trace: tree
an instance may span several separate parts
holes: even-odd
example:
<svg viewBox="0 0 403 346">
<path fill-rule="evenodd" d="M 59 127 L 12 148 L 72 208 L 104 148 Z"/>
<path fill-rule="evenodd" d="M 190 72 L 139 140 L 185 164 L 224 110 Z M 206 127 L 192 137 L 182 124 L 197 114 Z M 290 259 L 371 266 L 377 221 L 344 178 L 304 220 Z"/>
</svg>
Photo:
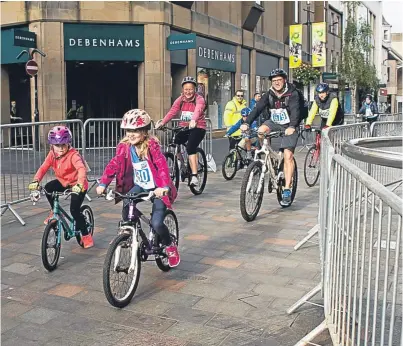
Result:
<svg viewBox="0 0 403 346">
<path fill-rule="evenodd" d="M 361 19 L 357 20 L 356 15 L 360 2 L 348 1 L 343 1 L 347 8 L 346 15 L 347 16 L 346 27 L 343 36 L 343 40 L 342 55 L 339 61 L 339 77 L 341 90 L 344 92 L 344 84 L 349 83 L 351 91 L 352 105 L 353 112 L 357 112 L 357 96 L 367 92 L 377 93 L 379 82 L 376 73 L 376 68 L 370 58 L 374 47 L 372 43 L 372 30 L 370 25 Z"/>
</svg>

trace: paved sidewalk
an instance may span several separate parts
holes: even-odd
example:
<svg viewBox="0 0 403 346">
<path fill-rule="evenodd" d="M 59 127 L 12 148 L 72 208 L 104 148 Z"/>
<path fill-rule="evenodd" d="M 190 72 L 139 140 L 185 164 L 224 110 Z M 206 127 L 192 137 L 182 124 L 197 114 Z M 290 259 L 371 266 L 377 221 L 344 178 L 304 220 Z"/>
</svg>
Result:
<svg viewBox="0 0 403 346">
<path fill-rule="evenodd" d="M 243 171 L 239 172 L 233 181 L 228 182 L 223 179 L 220 171 L 209 174 L 206 191 L 200 196 L 193 196 L 183 184 L 180 189 L 180 197 L 173 207 L 179 219 L 181 263 L 178 268 L 167 273 L 162 273 L 152 261 L 143 264 L 139 286 L 132 303 L 121 311 L 108 305 L 102 289 L 102 271 L 104 258 L 110 241 L 115 236 L 121 206 L 96 198 L 90 204 L 94 211 L 96 223 L 94 248 L 86 250 L 80 248 L 74 239 L 63 244 L 58 268 L 50 274 L 43 268 L 40 256 L 40 247 L 47 207 L 43 200 L 35 206 L 26 203 L 15 206 L 28 224 L 23 228 L 8 210 L 2 218 L 1 256 L 2 324 L 2 345 L 148 345 L 219 346 L 256 345 L 284 346 L 292 345 L 321 322 L 324 317 L 322 308 L 306 305 L 290 316 L 285 312 L 288 307 L 320 281 L 319 252 L 317 245 L 307 245 L 298 251 L 293 251 L 293 247 L 317 221 L 319 187 L 308 189 L 303 179 L 302 164 L 306 151 L 297 154 L 300 177 L 296 200 L 290 209 L 281 209 L 275 195 L 266 192 L 260 214 L 254 222 L 248 224 L 242 219 L 239 209 L 239 193 Z M 330 345 L 329 335 L 325 333 L 314 341 L 322 345 Z M 143 210 L 149 210 L 150 206 L 144 203 Z M 318 296 L 314 301 L 322 303 Z"/>
</svg>

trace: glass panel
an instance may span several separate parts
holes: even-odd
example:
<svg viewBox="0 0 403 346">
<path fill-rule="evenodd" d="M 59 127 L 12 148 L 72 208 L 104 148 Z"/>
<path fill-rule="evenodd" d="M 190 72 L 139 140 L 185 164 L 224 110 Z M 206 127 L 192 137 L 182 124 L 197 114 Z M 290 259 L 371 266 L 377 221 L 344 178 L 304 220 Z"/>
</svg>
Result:
<svg viewBox="0 0 403 346">
<path fill-rule="evenodd" d="M 244 97 L 248 104 L 250 103 L 249 96 L 250 98 L 249 89 L 249 75 L 247 74 L 241 74 L 241 88 L 244 92 Z"/>
</svg>

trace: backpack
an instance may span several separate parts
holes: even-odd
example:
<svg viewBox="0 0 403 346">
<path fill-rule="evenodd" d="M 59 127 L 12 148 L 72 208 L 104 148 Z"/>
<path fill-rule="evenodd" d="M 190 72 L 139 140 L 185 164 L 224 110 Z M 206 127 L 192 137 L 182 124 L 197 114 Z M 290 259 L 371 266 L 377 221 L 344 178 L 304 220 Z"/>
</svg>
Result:
<svg viewBox="0 0 403 346">
<path fill-rule="evenodd" d="M 309 111 L 309 105 L 302 92 L 302 91 L 296 88 L 295 90 L 296 90 L 299 96 L 300 119 L 300 122 L 304 120 L 308 117 Z M 269 105 L 273 105 L 274 101 L 273 97 L 271 93 L 269 93 Z M 284 100 L 285 107 L 288 108 L 289 98 L 291 96 L 286 96 Z"/>
</svg>

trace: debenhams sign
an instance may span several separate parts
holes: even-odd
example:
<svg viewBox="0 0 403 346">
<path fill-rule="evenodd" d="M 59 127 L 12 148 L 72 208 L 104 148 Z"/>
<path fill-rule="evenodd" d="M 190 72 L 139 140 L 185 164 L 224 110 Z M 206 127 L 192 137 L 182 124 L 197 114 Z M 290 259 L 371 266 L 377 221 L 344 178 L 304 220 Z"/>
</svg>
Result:
<svg viewBox="0 0 403 346">
<path fill-rule="evenodd" d="M 140 47 L 140 40 L 127 39 L 123 40 L 119 39 L 107 39 L 97 38 L 91 39 L 85 38 L 69 38 L 69 46 L 72 47 L 76 46 L 79 47 Z"/>
<path fill-rule="evenodd" d="M 219 70 L 225 71 L 236 72 L 236 50 L 235 46 L 209 39 L 197 36 L 197 66 L 202 67 Z"/>
<path fill-rule="evenodd" d="M 198 47 L 198 56 L 201 57 L 213 60 L 219 60 L 224 62 L 235 63 L 235 54 L 228 53 L 208 48 Z"/>
</svg>

